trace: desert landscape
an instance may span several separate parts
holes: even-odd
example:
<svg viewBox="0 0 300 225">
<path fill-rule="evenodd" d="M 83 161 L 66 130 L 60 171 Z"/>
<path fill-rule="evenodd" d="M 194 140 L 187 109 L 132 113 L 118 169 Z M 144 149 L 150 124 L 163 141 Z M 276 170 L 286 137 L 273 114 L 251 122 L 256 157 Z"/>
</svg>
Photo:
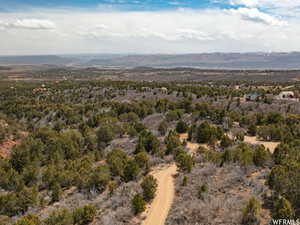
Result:
<svg viewBox="0 0 300 225">
<path fill-rule="evenodd" d="M 297 144 L 300 107 L 298 99 L 299 89 L 297 82 L 243 81 L 225 80 L 195 81 L 177 81 L 177 74 L 171 84 L 165 81 L 165 70 L 157 71 L 158 81 L 145 81 L 143 75 L 136 81 L 137 74 L 121 79 L 124 74 L 118 74 L 118 79 L 104 78 L 100 80 L 93 69 L 84 69 L 89 79 L 79 79 L 73 69 L 65 68 L 63 74 L 70 74 L 65 80 L 46 69 L 27 69 L 17 71 L 21 74 L 18 80 L 8 74 L 1 76 L 0 159 L 1 173 L 0 206 L 1 224 L 22 224 L 26 221 L 35 224 L 141 224 L 145 225 L 180 224 L 269 224 L 282 212 L 280 207 L 285 207 L 284 215 L 294 219 L 298 214 L 297 199 L 293 193 L 297 193 L 297 161 L 293 172 L 289 172 L 291 160 L 297 160 Z M 113 71 L 97 69 L 102 72 Z M 285 94 L 290 96 L 282 98 Z"/>
<path fill-rule="evenodd" d="M 300 0 L 71 0 L 0 0 L 0 225 L 300 225 Z"/>
</svg>

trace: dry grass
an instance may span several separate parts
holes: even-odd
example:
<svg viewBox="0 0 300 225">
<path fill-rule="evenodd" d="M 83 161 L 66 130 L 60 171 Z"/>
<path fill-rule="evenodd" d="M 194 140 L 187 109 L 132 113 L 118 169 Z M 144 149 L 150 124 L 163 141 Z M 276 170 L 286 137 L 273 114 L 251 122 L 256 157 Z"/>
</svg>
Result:
<svg viewBox="0 0 300 225">
<path fill-rule="evenodd" d="M 187 186 L 182 186 L 182 182 L 184 174 L 179 175 L 176 180 L 176 195 L 174 203 L 167 220 L 167 225 L 195 225 L 193 224 L 204 225 L 211 224 L 218 225 L 230 224 L 232 225 L 241 223 L 242 214 L 242 210 L 251 196 L 256 196 L 259 200 L 269 190 L 260 180 L 260 176 L 248 177 L 242 169 L 236 166 L 228 166 L 220 168 L 210 164 L 205 165 L 197 165 L 193 170 L 191 174 L 188 174 L 189 182 Z M 202 199 L 198 199 L 198 187 L 203 184 L 208 184 L 208 192 L 204 194 Z M 261 221 L 269 221 L 270 217 L 268 213 L 265 213 L 261 219 Z"/>
</svg>

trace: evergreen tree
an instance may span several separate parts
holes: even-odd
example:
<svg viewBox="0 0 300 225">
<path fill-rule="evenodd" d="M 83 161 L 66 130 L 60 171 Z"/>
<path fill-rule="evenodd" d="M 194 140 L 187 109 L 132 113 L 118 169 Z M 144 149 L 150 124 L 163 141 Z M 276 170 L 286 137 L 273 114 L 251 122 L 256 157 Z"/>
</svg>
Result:
<svg viewBox="0 0 300 225">
<path fill-rule="evenodd" d="M 145 211 L 146 207 L 146 202 L 143 197 L 144 196 L 140 194 L 136 194 L 132 200 L 132 204 L 133 210 L 135 215 L 139 214 Z"/>
<path fill-rule="evenodd" d="M 153 199 L 154 199 L 158 184 L 157 185 L 157 180 L 151 175 L 144 177 L 142 184 L 141 182 L 141 186 L 143 190 L 144 199 L 149 202 L 150 201 Z"/>
<path fill-rule="evenodd" d="M 139 174 L 141 170 L 138 164 L 135 160 L 129 160 L 124 170 L 124 175 L 123 177 L 126 182 L 128 182 L 136 179 L 136 178 Z"/>
<path fill-rule="evenodd" d="M 290 202 L 283 197 L 279 198 L 278 198 L 274 205 L 274 208 L 272 214 L 273 219 L 293 219 L 295 215 L 293 208 Z"/>
<path fill-rule="evenodd" d="M 51 196 L 52 202 L 56 202 L 60 200 L 62 194 L 62 190 L 60 185 L 56 182 L 52 185 L 52 194 Z"/>
<path fill-rule="evenodd" d="M 261 211 L 261 205 L 259 201 L 254 197 L 252 197 L 247 204 L 243 212 L 242 224 L 248 225 L 249 224 L 257 224 L 258 220 L 258 216 L 260 215 Z"/>
<path fill-rule="evenodd" d="M 168 127 L 168 125 L 166 121 L 164 119 L 159 125 L 158 130 L 161 136 L 164 136 L 166 134 Z"/>
<path fill-rule="evenodd" d="M 188 128 L 188 126 L 184 121 L 180 120 L 177 124 L 176 127 L 176 131 L 179 133 L 183 133 L 187 132 Z"/>
</svg>

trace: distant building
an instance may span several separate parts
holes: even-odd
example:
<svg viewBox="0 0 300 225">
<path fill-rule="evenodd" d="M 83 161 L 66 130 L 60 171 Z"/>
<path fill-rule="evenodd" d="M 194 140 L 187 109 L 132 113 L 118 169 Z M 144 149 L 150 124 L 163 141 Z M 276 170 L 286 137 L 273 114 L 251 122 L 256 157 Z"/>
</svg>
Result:
<svg viewBox="0 0 300 225">
<path fill-rule="evenodd" d="M 276 99 L 280 100 L 284 100 L 297 101 L 300 99 L 296 98 L 295 93 L 292 91 L 282 91 L 277 97 L 276 95 Z"/>
<path fill-rule="evenodd" d="M 145 92 L 150 92 L 151 90 L 151 88 L 149 87 L 142 87 L 141 90 Z"/>
<path fill-rule="evenodd" d="M 246 101 L 257 101 L 261 99 L 262 97 L 262 95 L 257 93 L 249 93 L 251 94 L 246 94 L 244 97 Z"/>
<path fill-rule="evenodd" d="M 165 87 L 161 87 L 160 90 L 161 93 L 166 94 L 168 93 L 168 89 Z"/>
<path fill-rule="evenodd" d="M 295 98 L 295 95 L 293 91 L 283 91 L 277 96 L 281 99 L 288 99 Z"/>
<path fill-rule="evenodd" d="M 240 90 L 240 86 L 239 85 L 235 85 L 234 88 L 234 90 Z"/>
</svg>

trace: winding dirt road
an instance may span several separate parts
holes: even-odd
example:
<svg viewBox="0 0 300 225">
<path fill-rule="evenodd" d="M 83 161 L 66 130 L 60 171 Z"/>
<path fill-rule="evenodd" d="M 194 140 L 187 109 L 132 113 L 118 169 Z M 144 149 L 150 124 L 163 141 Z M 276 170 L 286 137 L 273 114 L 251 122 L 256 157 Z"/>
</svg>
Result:
<svg viewBox="0 0 300 225">
<path fill-rule="evenodd" d="M 271 141 L 269 142 L 256 140 L 258 139 L 255 137 L 245 136 L 244 138 L 244 142 L 252 144 L 260 145 L 264 145 L 266 149 L 267 148 L 268 148 L 272 154 L 274 153 L 275 149 L 280 143 L 281 142 L 271 142 Z"/>
<path fill-rule="evenodd" d="M 151 173 L 157 180 L 158 184 L 158 187 L 155 199 L 152 202 L 147 208 L 142 216 L 146 218 L 142 223 L 142 225 L 164 225 L 166 220 L 174 198 L 175 194 L 175 185 L 174 176 L 177 172 L 176 164 L 173 164 L 158 168 Z M 263 144 L 267 149 L 268 147 L 272 154 L 279 143 L 280 142 L 266 142 L 257 140 L 256 137 L 245 136 L 244 142 L 254 144 Z M 191 153 L 195 153 L 200 146 L 208 148 L 208 146 L 190 142 L 187 142 L 187 147 Z M 182 141 L 186 140 L 188 135 L 186 134 L 180 134 L 180 140 Z"/>
<path fill-rule="evenodd" d="M 142 216 L 147 218 L 142 222 L 142 225 L 164 225 L 172 205 L 173 200 L 175 195 L 175 184 L 174 177 L 177 173 L 177 167 L 175 163 L 159 168 L 150 173 L 157 179 L 158 184 L 158 188 L 156 194 L 156 196 L 152 203 L 148 206 L 146 210 Z M 187 148 L 192 152 L 196 152 L 199 147 L 199 144 L 190 142 L 187 142 Z M 183 141 L 187 139 L 187 134 L 180 134 L 180 140 Z"/>
<path fill-rule="evenodd" d="M 156 193 L 156 197 L 148 207 L 143 215 L 146 219 L 142 223 L 142 225 L 164 225 L 170 209 L 174 198 L 175 193 L 175 189 L 174 176 L 177 172 L 177 168 L 175 164 L 172 164 L 165 167 L 155 171 L 151 173 L 157 180 L 158 184 L 158 188 Z"/>
</svg>

